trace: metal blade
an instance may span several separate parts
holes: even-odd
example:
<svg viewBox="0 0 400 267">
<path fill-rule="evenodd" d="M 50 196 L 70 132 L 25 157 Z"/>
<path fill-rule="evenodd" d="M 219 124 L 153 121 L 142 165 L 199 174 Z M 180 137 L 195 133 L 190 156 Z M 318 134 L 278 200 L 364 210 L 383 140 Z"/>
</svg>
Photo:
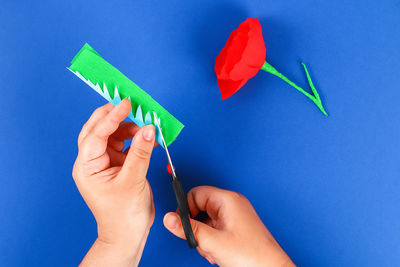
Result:
<svg viewBox="0 0 400 267">
<path fill-rule="evenodd" d="M 172 163 L 172 162 L 167 146 L 163 135 L 162 132 L 160 125 L 159 119 L 156 114 L 154 110 L 153 112 L 155 124 L 158 127 L 163 144 L 165 149 L 169 164 L 170 165 L 172 174 L 175 179 L 176 175 L 174 167 Z"/>
</svg>

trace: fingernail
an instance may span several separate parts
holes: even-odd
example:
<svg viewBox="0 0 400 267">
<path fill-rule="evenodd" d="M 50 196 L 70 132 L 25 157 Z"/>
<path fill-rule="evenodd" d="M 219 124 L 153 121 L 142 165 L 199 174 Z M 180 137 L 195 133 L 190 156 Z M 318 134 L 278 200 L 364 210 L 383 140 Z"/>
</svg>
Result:
<svg viewBox="0 0 400 267">
<path fill-rule="evenodd" d="M 129 102 L 131 101 L 127 98 L 125 98 L 118 104 L 121 104 L 123 102 Z"/>
<path fill-rule="evenodd" d="M 165 219 L 165 223 L 167 227 L 168 228 L 172 230 L 177 228 L 178 224 L 179 224 L 179 220 L 177 216 L 172 214 L 168 214 Z"/>
<path fill-rule="evenodd" d="M 155 130 L 154 126 L 150 125 L 149 126 L 145 126 L 144 133 L 143 131 L 143 136 L 146 141 L 150 141 L 154 140 L 155 134 Z"/>
</svg>

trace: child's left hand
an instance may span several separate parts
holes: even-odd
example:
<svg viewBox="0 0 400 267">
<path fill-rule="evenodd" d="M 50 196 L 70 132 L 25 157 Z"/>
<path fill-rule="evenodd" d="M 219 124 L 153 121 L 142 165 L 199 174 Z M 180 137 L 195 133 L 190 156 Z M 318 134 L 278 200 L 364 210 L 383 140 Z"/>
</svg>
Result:
<svg viewBox="0 0 400 267">
<path fill-rule="evenodd" d="M 76 184 L 82 196 L 95 217 L 98 228 L 98 237 L 83 261 L 81 265 L 100 263 L 110 267 L 107 263 L 118 266 L 137 264 L 140 259 L 150 228 L 154 220 L 154 206 L 151 188 L 146 178 L 151 155 L 155 142 L 155 129 L 153 125 L 148 125 L 141 128 L 130 122 L 122 122 L 128 115 L 131 109 L 131 103 L 126 98 L 116 107 L 109 103 L 97 109 L 83 127 L 78 139 L 79 152 L 73 170 L 73 176 Z M 134 136 L 129 152 L 123 151 L 124 141 Z"/>
</svg>

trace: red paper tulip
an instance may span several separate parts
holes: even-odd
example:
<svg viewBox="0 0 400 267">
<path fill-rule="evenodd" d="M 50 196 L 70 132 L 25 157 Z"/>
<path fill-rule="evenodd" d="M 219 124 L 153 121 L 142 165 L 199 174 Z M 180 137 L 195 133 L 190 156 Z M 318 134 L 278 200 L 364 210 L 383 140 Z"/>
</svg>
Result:
<svg viewBox="0 0 400 267">
<path fill-rule="evenodd" d="M 273 67 L 266 61 L 266 49 L 262 33 L 262 29 L 258 19 L 247 18 L 244 22 L 240 24 L 238 28 L 231 33 L 224 47 L 216 59 L 215 70 L 217 77 L 217 81 L 222 95 L 222 99 L 226 99 L 236 92 L 251 78 L 256 75 L 260 69 L 272 74 L 282 79 L 311 99 L 320 109 L 326 115 L 327 115 L 323 107 L 319 96 L 312 82 L 305 65 L 302 63 L 306 73 L 313 95 L 307 92 L 292 82 Z"/>
<path fill-rule="evenodd" d="M 222 99 L 225 99 L 229 97 L 241 88 L 247 81 L 249 79 L 256 75 L 263 65 L 266 57 L 266 49 L 262 34 L 262 28 L 257 18 L 253 19 L 249 17 L 245 22 L 241 23 L 238 29 L 234 30 L 231 34 L 225 46 L 216 59 L 215 69 L 217 76 L 217 81 L 222 93 Z"/>
</svg>

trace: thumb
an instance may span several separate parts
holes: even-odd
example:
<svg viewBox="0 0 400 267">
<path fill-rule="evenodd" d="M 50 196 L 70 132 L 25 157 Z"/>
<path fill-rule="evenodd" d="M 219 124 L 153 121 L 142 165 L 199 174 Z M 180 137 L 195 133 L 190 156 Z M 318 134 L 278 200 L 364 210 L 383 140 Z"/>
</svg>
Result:
<svg viewBox="0 0 400 267">
<path fill-rule="evenodd" d="M 130 148 L 121 171 L 124 175 L 123 176 L 127 179 L 136 183 L 137 182 L 145 181 L 147 172 L 149 165 L 150 161 L 150 157 L 154 146 L 155 138 L 155 129 L 153 125 L 145 125 L 136 133 L 134 137 Z"/>
<path fill-rule="evenodd" d="M 202 222 L 190 218 L 190 221 L 194 235 L 198 243 L 199 248 L 206 253 L 210 253 L 216 250 L 218 246 L 218 242 L 221 240 L 219 231 Z M 178 237 L 183 238 L 181 239 L 186 239 L 182 225 L 180 217 L 176 212 L 168 212 L 164 217 L 163 222 L 165 227 L 172 233 Z"/>
</svg>

